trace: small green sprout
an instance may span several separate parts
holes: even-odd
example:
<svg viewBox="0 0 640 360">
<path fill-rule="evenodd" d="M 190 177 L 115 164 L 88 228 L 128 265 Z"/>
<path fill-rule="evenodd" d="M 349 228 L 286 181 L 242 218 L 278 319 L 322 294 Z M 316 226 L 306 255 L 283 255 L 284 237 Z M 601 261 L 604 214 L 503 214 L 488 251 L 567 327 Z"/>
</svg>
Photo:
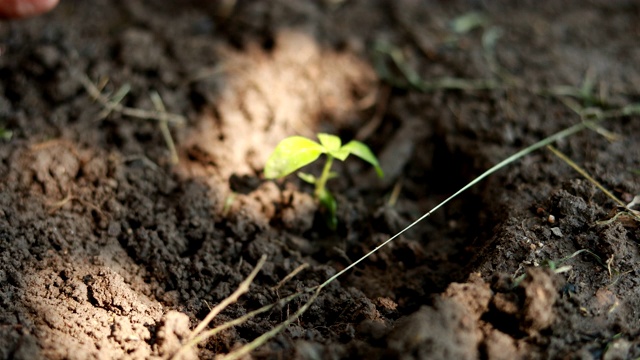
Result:
<svg viewBox="0 0 640 360">
<path fill-rule="evenodd" d="M 330 170 L 334 159 L 342 161 L 346 160 L 348 156 L 352 154 L 371 164 L 375 169 L 378 175 L 382 178 L 383 172 L 377 159 L 368 146 L 354 139 L 343 146 L 340 138 L 334 135 L 318 133 L 319 143 L 304 137 L 298 136 L 289 137 L 281 141 L 276 147 L 266 163 L 264 171 L 265 178 L 270 179 L 282 178 L 315 161 L 321 154 L 325 154 L 327 159 L 320 177 L 305 173 L 299 172 L 298 176 L 305 182 L 315 185 L 314 196 L 326 211 L 325 215 L 329 228 L 335 230 L 337 223 L 336 213 L 337 205 L 335 198 L 325 187 L 327 181 L 338 176 L 338 174 Z"/>
</svg>

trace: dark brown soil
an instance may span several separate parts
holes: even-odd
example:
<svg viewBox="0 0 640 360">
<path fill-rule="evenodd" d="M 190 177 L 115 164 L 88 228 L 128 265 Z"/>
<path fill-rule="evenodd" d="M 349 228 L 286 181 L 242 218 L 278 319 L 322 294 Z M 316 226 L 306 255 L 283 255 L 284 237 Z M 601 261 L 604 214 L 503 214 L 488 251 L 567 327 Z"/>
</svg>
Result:
<svg viewBox="0 0 640 360">
<path fill-rule="evenodd" d="M 0 305 L 0 359 L 132 359 L 169 358 L 211 307 L 231 294 L 264 254 L 269 258 L 247 293 L 212 322 L 216 326 L 296 292 L 320 284 L 432 208 L 482 172 L 522 148 L 581 121 L 573 106 L 612 111 L 640 101 L 640 4 L 635 1 L 313 1 L 229 1 L 214 5 L 196 1 L 66 1 L 45 17 L 0 23 Z M 328 286 L 303 316 L 250 355 L 254 358 L 589 359 L 630 359 L 640 357 L 640 224 L 600 190 L 545 148 L 515 162 L 460 196 Z M 261 175 L 266 158 L 282 138 L 295 134 L 313 137 L 318 131 L 363 140 L 378 154 L 387 175 L 381 181 L 360 161 L 351 159 L 335 167 L 343 176 L 329 185 L 339 200 L 339 229 L 328 231 L 311 195 L 313 190 L 294 176 L 278 181 L 265 181 Z M 554 144 L 626 204 L 640 193 L 640 117 L 622 114 L 599 124 L 617 136 L 614 142 L 599 131 L 585 130 Z M 153 111 L 152 92 L 158 92 L 169 112 L 186 116 L 185 126 L 171 126 L 180 161 L 174 166 L 157 121 L 133 118 L 114 110 L 107 116 L 78 79 L 85 75 L 109 94 L 128 84 L 131 88 L 122 105 Z M 273 328 L 303 305 L 308 295 L 217 335 L 184 357 L 209 359 L 237 348 Z M 458 88 L 409 82 L 391 58 L 378 50 L 393 47 L 404 65 L 428 83 L 445 77 L 465 80 Z M 477 28 L 458 33 L 451 24 L 473 11 L 482 15 Z M 303 263 L 309 266 L 279 288 L 274 286 Z"/>
</svg>

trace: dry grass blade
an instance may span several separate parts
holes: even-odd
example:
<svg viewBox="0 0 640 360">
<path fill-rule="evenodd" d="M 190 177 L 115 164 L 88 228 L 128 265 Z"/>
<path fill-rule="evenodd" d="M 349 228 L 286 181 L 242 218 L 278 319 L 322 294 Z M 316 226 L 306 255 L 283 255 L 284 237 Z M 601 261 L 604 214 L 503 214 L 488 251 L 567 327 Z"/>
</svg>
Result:
<svg viewBox="0 0 640 360">
<path fill-rule="evenodd" d="M 242 295 L 249 291 L 249 287 L 266 261 L 266 255 L 263 255 L 254 269 L 245 280 L 241 282 L 236 291 L 213 308 L 205 318 L 194 330 L 191 334 L 187 342 L 172 358 L 178 358 L 185 351 L 192 346 L 195 346 L 198 342 L 192 341 L 198 337 L 198 336 L 218 314 L 231 304 L 235 303 Z M 200 338 L 203 340 L 207 338 Z"/>
<path fill-rule="evenodd" d="M 402 189 L 402 178 L 395 183 L 395 184 L 389 197 L 389 199 L 387 203 L 388 206 L 393 207 L 395 206 L 400 195 L 400 193 Z"/>
<path fill-rule="evenodd" d="M 276 291 L 279 289 L 287 282 L 300 272 L 309 266 L 309 264 L 307 263 L 303 263 L 282 279 L 277 285 L 272 288 L 272 290 Z"/>
<path fill-rule="evenodd" d="M 191 334 L 190 339 L 194 338 L 207 327 L 210 321 L 229 305 L 236 302 L 239 298 L 239 297 L 248 292 L 250 285 L 266 261 L 266 255 L 263 255 L 254 269 L 246 279 L 239 285 L 238 289 L 228 297 L 212 309 L 208 315 L 205 318 L 196 328 Z"/>
<path fill-rule="evenodd" d="M 104 107 L 110 111 L 120 112 L 121 114 L 136 118 L 160 121 L 165 121 L 177 125 L 184 125 L 186 121 L 185 117 L 181 115 L 140 109 L 128 107 L 126 107 L 121 104 L 103 96 L 98 87 L 91 82 L 87 75 L 83 74 L 78 74 L 76 77 L 91 97 L 97 101 Z"/>
<path fill-rule="evenodd" d="M 400 88 L 408 88 L 424 92 L 430 92 L 438 90 L 464 90 L 469 91 L 488 90 L 501 88 L 502 84 L 492 79 L 470 79 L 451 77 L 442 77 L 427 81 L 422 79 L 418 73 L 409 66 L 401 50 L 389 44 L 383 42 L 379 42 L 375 45 L 376 57 L 374 60 L 375 67 L 379 77 L 392 86 Z M 399 74 L 395 74 L 384 61 L 385 55 L 389 59 Z"/>
<path fill-rule="evenodd" d="M 562 152 L 550 145 L 546 147 L 555 155 L 566 163 L 575 170 L 582 176 L 597 187 L 600 190 L 608 197 L 618 204 L 621 207 L 625 208 L 633 216 L 640 222 L 640 217 L 629 206 L 619 199 L 596 180 L 592 177 L 583 169 Z"/>
<path fill-rule="evenodd" d="M 592 177 L 583 169 L 563 153 L 554 147 L 548 144 L 547 148 L 555 155 L 566 163 L 575 170 L 586 179 L 593 184 L 605 194 L 619 205 L 626 208 L 626 204 L 619 199 L 605 188 L 596 180 Z"/>
<path fill-rule="evenodd" d="M 310 289 L 290 295 L 274 303 L 263 306 L 263 307 L 248 313 L 243 316 L 220 325 L 215 328 L 201 333 L 193 339 L 188 342 L 185 347 L 193 346 L 208 338 L 213 336 L 224 330 L 242 324 L 248 320 L 258 315 L 271 310 L 272 309 L 277 306 L 282 306 L 298 298 L 303 295 L 318 289 L 316 288 L 310 288 Z"/>
<path fill-rule="evenodd" d="M 235 360 L 249 353 L 265 343 L 270 339 L 299 318 L 313 303 L 317 298 L 322 288 L 322 286 L 316 288 L 316 290 L 308 301 L 292 315 L 273 329 L 265 333 L 244 346 L 225 355 L 216 357 L 219 360 Z"/>
<path fill-rule="evenodd" d="M 74 197 L 72 196 L 70 191 L 68 191 L 66 197 L 61 200 L 55 202 L 49 205 L 48 215 L 49 214 L 54 214 L 55 212 L 74 199 Z"/>
<path fill-rule="evenodd" d="M 116 107 L 121 106 L 120 103 L 126 96 L 130 90 L 130 85 L 125 84 L 121 86 L 111 98 L 108 104 L 104 108 L 102 112 L 100 113 L 99 118 L 104 120 Z"/>
<path fill-rule="evenodd" d="M 621 136 L 620 135 L 610 131 L 600 126 L 595 125 L 591 127 L 590 128 L 597 133 L 602 136 L 610 142 L 615 142 L 620 140 Z"/>
<path fill-rule="evenodd" d="M 298 298 L 303 295 L 316 290 L 316 288 L 312 288 L 288 296 L 276 302 L 258 309 L 250 312 L 241 317 L 227 322 L 213 329 L 206 331 L 204 331 L 189 340 L 183 347 L 186 348 L 193 346 L 208 338 L 213 336 L 226 329 L 239 325 L 260 314 L 270 310 L 279 305 L 282 306 Z M 301 271 L 309 266 L 306 262 L 296 268 L 275 286 L 272 290 L 276 290 Z"/>
<path fill-rule="evenodd" d="M 179 160 L 178 154 L 170 131 L 168 125 L 167 114 L 166 109 L 160 95 L 154 91 L 150 93 L 151 99 L 156 109 L 161 116 L 159 126 L 166 144 L 170 152 L 171 156 L 171 164 L 178 164 Z"/>
</svg>

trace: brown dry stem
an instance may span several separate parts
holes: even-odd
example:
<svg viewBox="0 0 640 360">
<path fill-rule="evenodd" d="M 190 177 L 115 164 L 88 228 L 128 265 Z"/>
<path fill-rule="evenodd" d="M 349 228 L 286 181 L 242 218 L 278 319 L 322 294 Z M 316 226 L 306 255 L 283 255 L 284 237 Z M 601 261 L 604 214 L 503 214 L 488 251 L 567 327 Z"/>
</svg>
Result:
<svg viewBox="0 0 640 360">
<path fill-rule="evenodd" d="M 185 117 L 181 115 L 164 112 L 127 107 L 104 96 L 100 91 L 97 86 L 93 84 L 86 74 L 78 74 L 77 78 L 92 98 L 100 103 L 104 107 L 112 112 L 114 111 L 135 118 L 169 122 L 175 125 L 184 125 L 186 121 Z"/>
<path fill-rule="evenodd" d="M 229 305 L 235 303 L 241 296 L 249 291 L 249 287 L 266 261 L 266 255 L 263 255 L 254 269 L 245 280 L 241 282 L 237 289 L 230 296 L 226 298 L 212 309 L 202 322 L 196 327 L 189 337 L 187 343 L 171 358 L 179 358 L 180 355 L 189 348 L 206 339 L 208 337 L 198 337 L 214 318 Z"/>
</svg>

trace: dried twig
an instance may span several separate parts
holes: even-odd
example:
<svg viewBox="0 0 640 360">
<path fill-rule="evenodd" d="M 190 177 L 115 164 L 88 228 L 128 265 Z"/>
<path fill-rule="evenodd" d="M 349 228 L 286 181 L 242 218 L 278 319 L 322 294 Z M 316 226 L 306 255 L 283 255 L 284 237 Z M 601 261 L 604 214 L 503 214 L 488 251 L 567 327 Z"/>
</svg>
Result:
<svg viewBox="0 0 640 360">
<path fill-rule="evenodd" d="M 184 125 L 186 121 L 185 117 L 181 115 L 163 112 L 127 107 L 102 95 L 100 91 L 85 74 L 80 74 L 76 76 L 85 89 L 93 99 L 97 101 L 112 113 L 114 111 L 134 118 L 161 121 L 165 121 L 177 125 Z"/>
<path fill-rule="evenodd" d="M 159 126 L 165 141 L 169 150 L 171 154 L 171 163 L 176 165 L 179 161 L 178 154 L 170 131 L 168 126 L 167 113 L 163 102 L 160 96 L 157 92 L 154 91 L 150 93 L 151 99 L 156 109 L 161 115 Z"/>
<path fill-rule="evenodd" d="M 71 191 L 68 191 L 66 196 L 62 199 L 53 203 L 48 205 L 49 207 L 48 214 L 51 214 L 50 215 L 54 213 L 65 205 L 70 202 L 76 198 L 71 195 Z"/>
<path fill-rule="evenodd" d="M 279 289 L 287 282 L 300 272 L 309 266 L 309 264 L 308 263 L 304 263 L 302 264 L 296 268 L 278 283 L 276 286 L 272 287 L 272 291 L 276 291 Z"/>
<path fill-rule="evenodd" d="M 196 328 L 190 335 L 190 339 L 194 338 L 207 327 L 210 321 L 229 305 L 236 302 L 240 296 L 249 291 L 249 287 L 253 280 L 260 270 L 266 261 L 266 255 L 263 255 L 254 269 L 250 274 L 239 286 L 237 290 L 212 309 L 208 315 L 205 318 Z"/>
<path fill-rule="evenodd" d="M 100 113 L 99 117 L 101 120 L 106 118 L 116 107 L 120 105 L 120 103 L 126 96 L 129 92 L 131 88 L 129 84 L 125 84 L 121 86 L 111 98 L 108 104 L 104 108 L 102 112 Z"/>
<path fill-rule="evenodd" d="M 270 339 L 299 318 L 313 303 L 317 298 L 323 286 L 318 286 L 309 300 L 292 315 L 277 326 L 255 339 L 251 342 L 225 355 L 216 357 L 219 360 L 235 360 L 249 353 L 265 343 Z"/>
<path fill-rule="evenodd" d="M 189 337 L 187 342 L 172 358 L 177 359 L 185 351 L 189 348 L 195 345 L 208 337 L 199 337 L 199 336 L 212 320 L 229 305 L 236 302 L 242 295 L 249 291 L 249 287 L 260 270 L 266 261 L 266 255 L 263 255 L 254 269 L 245 280 L 241 282 L 236 291 L 213 308 L 205 318 L 194 330 Z"/>
<path fill-rule="evenodd" d="M 636 214 L 634 210 L 630 209 L 629 206 L 619 199 L 595 179 L 591 176 L 582 168 L 563 153 L 551 145 L 547 145 L 547 148 L 555 155 L 566 163 L 586 179 L 593 184 L 607 196 L 615 202 L 621 207 L 629 211 L 629 213 L 639 221 L 640 221 L 640 215 Z"/>
<path fill-rule="evenodd" d="M 315 291 L 318 287 L 313 287 L 288 296 L 278 301 L 248 313 L 243 316 L 224 323 L 216 327 L 216 328 L 205 331 L 188 342 L 185 347 L 193 346 L 208 338 L 213 336 L 224 330 L 244 323 L 250 319 L 258 315 L 269 311 L 277 306 L 281 307 L 305 294 Z"/>
<path fill-rule="evenodd" d="M 574 162 L 567 156 L 563 153 L 551 145 L 547 145 L 547 149 L 548 149 L 555 155 L 566 163 L 599 189 L 606 195 L 614 201 L 620 206 L 626 208 L 626 204 L 619 199 L 596 180 L 592 177 L 583 169 L 579 165 Z"/>
</svg>

